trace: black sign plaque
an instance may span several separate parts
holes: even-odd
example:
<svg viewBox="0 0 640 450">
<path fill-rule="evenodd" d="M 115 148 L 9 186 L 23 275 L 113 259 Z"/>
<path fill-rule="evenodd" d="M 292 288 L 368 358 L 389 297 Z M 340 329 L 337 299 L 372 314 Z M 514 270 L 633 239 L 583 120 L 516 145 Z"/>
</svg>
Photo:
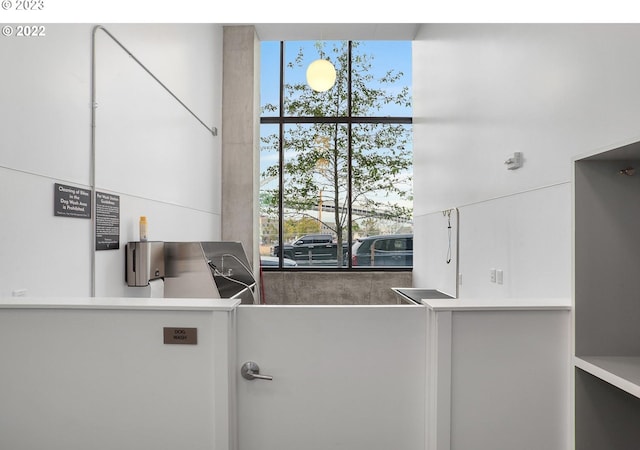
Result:
<svg viewBox="0 0 640 450">
<path fill-rule="evenodd" d="M 91 191 L 77 187 L 55 183 L 54 186 L 54 215 L 78 218 L 91 218 Z"/>
<path fill-rule="evenodd" d="M 120 197 L 117 195 L 99 192 L 96 191 L 96 250 L 112 250 L 119 249 L 120 225 Z"/>
</svg>

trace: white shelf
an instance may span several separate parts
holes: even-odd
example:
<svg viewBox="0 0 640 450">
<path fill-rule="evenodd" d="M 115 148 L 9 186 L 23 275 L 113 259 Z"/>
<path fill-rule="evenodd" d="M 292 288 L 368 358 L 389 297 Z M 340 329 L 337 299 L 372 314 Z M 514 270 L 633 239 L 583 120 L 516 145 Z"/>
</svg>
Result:
<svg viewBox="0 0 640 450">
<path fill-rule="evenodd" d="M 608 356 L 582 356 L 580 357 L 574 357 L 574 365 L 579 368 L 640 399 L 640 356 L 636 357 Z"/>
</svg>

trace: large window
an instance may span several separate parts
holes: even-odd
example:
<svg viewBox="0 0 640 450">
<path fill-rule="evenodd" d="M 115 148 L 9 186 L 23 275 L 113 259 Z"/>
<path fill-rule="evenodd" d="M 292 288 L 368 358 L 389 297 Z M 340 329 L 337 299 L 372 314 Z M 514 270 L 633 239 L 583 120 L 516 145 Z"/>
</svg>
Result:
<svg viewBox="0 0 640 450">
<path fill-rule="evenodd" d="M 263 267 L 336 269 L 371 268 L 411 269 L 413 258 L 412 195 L 411 41 L 288 41 L 284 42 L 263 42 L 261 52 L 261 181 L 260 185 L 261 237 L 261 257 Z M 336 82 L 329 90 L 322 92 L 313 91 L 306 83 L 306 68 L 316 59 L 330 60 L 336 71 Z"/>
</svg>

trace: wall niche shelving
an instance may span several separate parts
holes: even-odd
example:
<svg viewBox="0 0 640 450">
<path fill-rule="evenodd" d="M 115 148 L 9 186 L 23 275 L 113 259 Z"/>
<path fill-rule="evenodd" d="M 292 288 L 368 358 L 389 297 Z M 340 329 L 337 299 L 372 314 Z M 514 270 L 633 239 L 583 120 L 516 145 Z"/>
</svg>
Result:
<svg viewBox="0 0 640 450">
<path fill-rule="evenodd" d="M 600 450 L 606 448 L 620 450 L 640 448 L 640 343 L 640 141 L 635 141 L 586 156 L 574 159 L 574 293 L 573 297 L 575 389 L 575 450 Z"/>
</svg>

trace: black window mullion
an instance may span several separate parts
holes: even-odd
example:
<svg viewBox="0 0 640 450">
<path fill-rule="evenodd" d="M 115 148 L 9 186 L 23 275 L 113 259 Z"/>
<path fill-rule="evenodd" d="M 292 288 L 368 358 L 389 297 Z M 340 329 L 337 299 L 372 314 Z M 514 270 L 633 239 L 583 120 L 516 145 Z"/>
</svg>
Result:
<svg viewBox="0 0 640 450">
<path fill-rule="evenodd" d="M 347 191 L 348 200 L 347 204 L 348 208 L 347 241 L 347 267 L 352 269 L 352 242 L 353 238 L 352 225 L 352 157 L 352 128 L 353 124 L 350 120 L 348 124 L 347 135 L 347 165 L 348 169 L 347 176 Z M 348 46 L 348 73 L 347 78 L 348 82 L 347 91 L 348 89 L 347 102 L 347 116 L 352 120 L 352 41 L 349 41 Z"/>
<path fill-rule="evenodd" d="M 343 124 L 366 123 L 381 123 L 412 124 L 412 117 L 406 117 L 339 117 L 274 117 L 270 116 L 268 117 L 263 117 L 259 120 L 261 124 L 276 124 L 283 123 L 287 124 L 304 123 L 336 123 Z"/>
<path fill-rule="evenodd" d="M 278 243 L 280 251 L 278 257 L 278 268 L 282 269 L 284 266 L 284 182 L 284 130 L 284 121 L 283 123 L 284 112 L 284 41 L 280 41 L 280 73 L 279 118 L 279 138 L 278 147 L 279 169 L 278 173 L 279 181 L 278 204 Z"/>
</svg>

